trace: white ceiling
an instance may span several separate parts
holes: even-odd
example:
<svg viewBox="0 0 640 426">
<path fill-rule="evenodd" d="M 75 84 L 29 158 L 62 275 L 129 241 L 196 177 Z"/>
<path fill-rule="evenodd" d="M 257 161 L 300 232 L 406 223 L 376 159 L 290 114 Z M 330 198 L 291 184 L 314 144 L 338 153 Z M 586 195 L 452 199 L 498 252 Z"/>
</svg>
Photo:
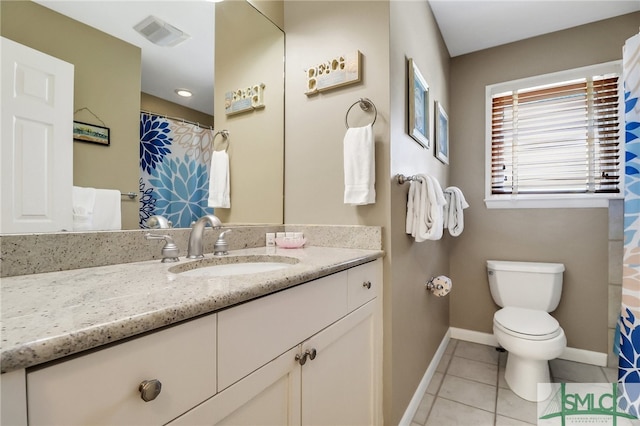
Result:
<svg viewBox="0 0 640 426">
<path fill-rule="evenodd" d="M 467 0 L 428 0 L 449 51 L 452 57 L 568 28 L 633 12 L 640 11 L 640 0 Z"/>
<path fill-rule="evenodd" d="M 213 114 L 214 37 L 214 2 L 201 0 L 150 0 L 130 1 L 108 0 L 34 0 L 44 6 L 140 47 L 142 51 L 142 91 L 209 114 Z M 543 34 L 640 10 L 640 0 L 428 0 L 452 57 Z M 153 15 L 189 34 L 192 38 L 175 47 L 159 47 L 145 39 L 132 28 L 149 15 Z M 178 87 L 193 90 L 194 96 L 190 98 L 179 97 L 174 92 Z"/>
<path fill-rule="evenodd" d="M 214 46 L 214 21 L 215 5 L 210 1 L 185 1 L 150 0 L 136 1 L 102 0 L 33 0 L 40 4 L 139 47 L 142 49 L 142 91 L 208 114 L 213 114 Z M 190 39 L 174 47 L 163 47 L 155 45 L 136 32 L 133 27 L 149 15 L 153 15 L 190 35 Z M 182 98 L 173 91 L 179 88 L 190 89 L 195 94 L 190 98 Z"/>
</svg>

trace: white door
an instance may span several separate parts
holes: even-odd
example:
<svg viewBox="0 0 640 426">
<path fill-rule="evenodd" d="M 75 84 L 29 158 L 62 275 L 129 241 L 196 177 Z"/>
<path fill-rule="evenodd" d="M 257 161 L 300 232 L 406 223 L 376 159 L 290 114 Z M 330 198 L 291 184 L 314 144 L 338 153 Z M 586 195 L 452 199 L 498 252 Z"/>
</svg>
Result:
<svg viewBox="0 0 640 426">
<path fill-rule="evenodd" d="M 1 38 L 0 131 L 0 233 L 48 232 L 72 229 L 73 141 L 73 97 L 74 69 L 73 65 L 5 38 Z"/>
<path fill-rule="evenodd" d="M 313 360 L 309 359 L 302 368 L 302 425 L 330 425 L 369 426 L 377 423 L 376 391 L 377 377 L 375 369 L 376 364 L 375 323 L 375 300 L 361 307 L 344 318 L 302 344 L 302 352 L 316 350 L 316 355 Z"/>
</svg>

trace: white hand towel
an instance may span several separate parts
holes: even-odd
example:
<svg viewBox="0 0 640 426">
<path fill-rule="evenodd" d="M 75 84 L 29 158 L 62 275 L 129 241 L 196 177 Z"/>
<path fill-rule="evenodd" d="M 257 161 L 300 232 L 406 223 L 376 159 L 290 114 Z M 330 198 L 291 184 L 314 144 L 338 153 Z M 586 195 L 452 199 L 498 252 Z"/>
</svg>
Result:
<svg viewBox="0 0 640 426">
<path fill-rule="evenodd" d="M 425 175 L 418 175 L 416 179 L 411 182 L 407 207 L 407 214 L 406 233 L 411 235 L 415 238 L 416 242 L 421 242 L 427 240 L 438 240 L 443 236 L 444 220 L 444 213 L 443 209 L 446 203 L 443 192 L 439 183 L 435 178 Z"/>
<path fill-rule="evenodd" d="M 95 230 L 122 230 L 121 217 L 121 206 L 122 202 L 121 197 L 121 192 L 117 190 L 103 189 L 96 189 L 96 194 L 94 207 L 92 229 Z"/>
<path fill-rule="evenodd" d="M 215 151 L 212 153 L 209 189 L 208 206 L 216 208 L 230 208 L 230 190 L 229 167 L 229 155 L 224 151 Z"/>
<path fill-rule="evenodd" d="M 96 193 L 95 188 L 81 187 L 73 186 L 72 195 L 73 219 L 73 230 L 75 231 L 92 230 L 93 215 Z"/>
<path fill-rule="evenodd" d="M 447 200 L 447 205 L 445 208 L 445 222 L 444 226 L 449 230 L 450 235 L 454 236 L 459 236 L 464 229 L 464 223 L 463 210 L 469 206 L 462 192 L 458 187 L 450 186 L 445 189 L 444 193 Z"/>
<path fill-rule="evenodd" d="M 343 145 L 344 155 L 344 175 L 345 181 L 344 204 L 363 205 L 375 203 L 375 146 L 372 125 L 370 124 L 364 127 L 352 128 L 347 129 L 344 139 Z"/>
</svg>

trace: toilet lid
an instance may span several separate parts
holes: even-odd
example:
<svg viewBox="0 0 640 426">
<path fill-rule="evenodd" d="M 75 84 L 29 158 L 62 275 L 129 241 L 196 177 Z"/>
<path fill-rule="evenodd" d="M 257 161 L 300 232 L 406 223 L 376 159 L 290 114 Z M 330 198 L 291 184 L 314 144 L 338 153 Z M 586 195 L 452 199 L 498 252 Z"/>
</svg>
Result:
<svg viewBox="0 0 640 426">
<path fill-rule="evenodd" d="M 506 307 L 496 312 L 494 316 L 494 322 L 502 327 L 515 333 L 532 336 L 543 336 L 554 337 L 550 335 L 558 335 L 561 329 L 558 321 L 546 312 L 539 310 L 535 310 L 524 308 L 510 307 Z"/>
</svg>

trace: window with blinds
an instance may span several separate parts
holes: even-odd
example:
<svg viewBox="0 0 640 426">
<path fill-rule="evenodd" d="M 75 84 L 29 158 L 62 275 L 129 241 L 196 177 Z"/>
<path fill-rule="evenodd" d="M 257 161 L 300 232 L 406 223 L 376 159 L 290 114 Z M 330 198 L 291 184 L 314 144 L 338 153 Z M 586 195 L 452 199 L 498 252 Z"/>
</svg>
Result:
<svg viewBox="0 0 640 426">
<path fill-rule="evenodd" d="M 490 155 L 489 196 L 508 196 L 512 198 L 525 195 L 537 195 L 578 194 L 583 197 L 588 194 L 619 194 L 621 185 L 621 164 L 619 80 L 619 73 L 586 74 L 578 79 L 573 72 L 572 78 L 531 86 L 531 81 L 519 81 L 516 88 L 500 92 L 497 86 L 490 95 L 489 131 Z"/>
</svg>

